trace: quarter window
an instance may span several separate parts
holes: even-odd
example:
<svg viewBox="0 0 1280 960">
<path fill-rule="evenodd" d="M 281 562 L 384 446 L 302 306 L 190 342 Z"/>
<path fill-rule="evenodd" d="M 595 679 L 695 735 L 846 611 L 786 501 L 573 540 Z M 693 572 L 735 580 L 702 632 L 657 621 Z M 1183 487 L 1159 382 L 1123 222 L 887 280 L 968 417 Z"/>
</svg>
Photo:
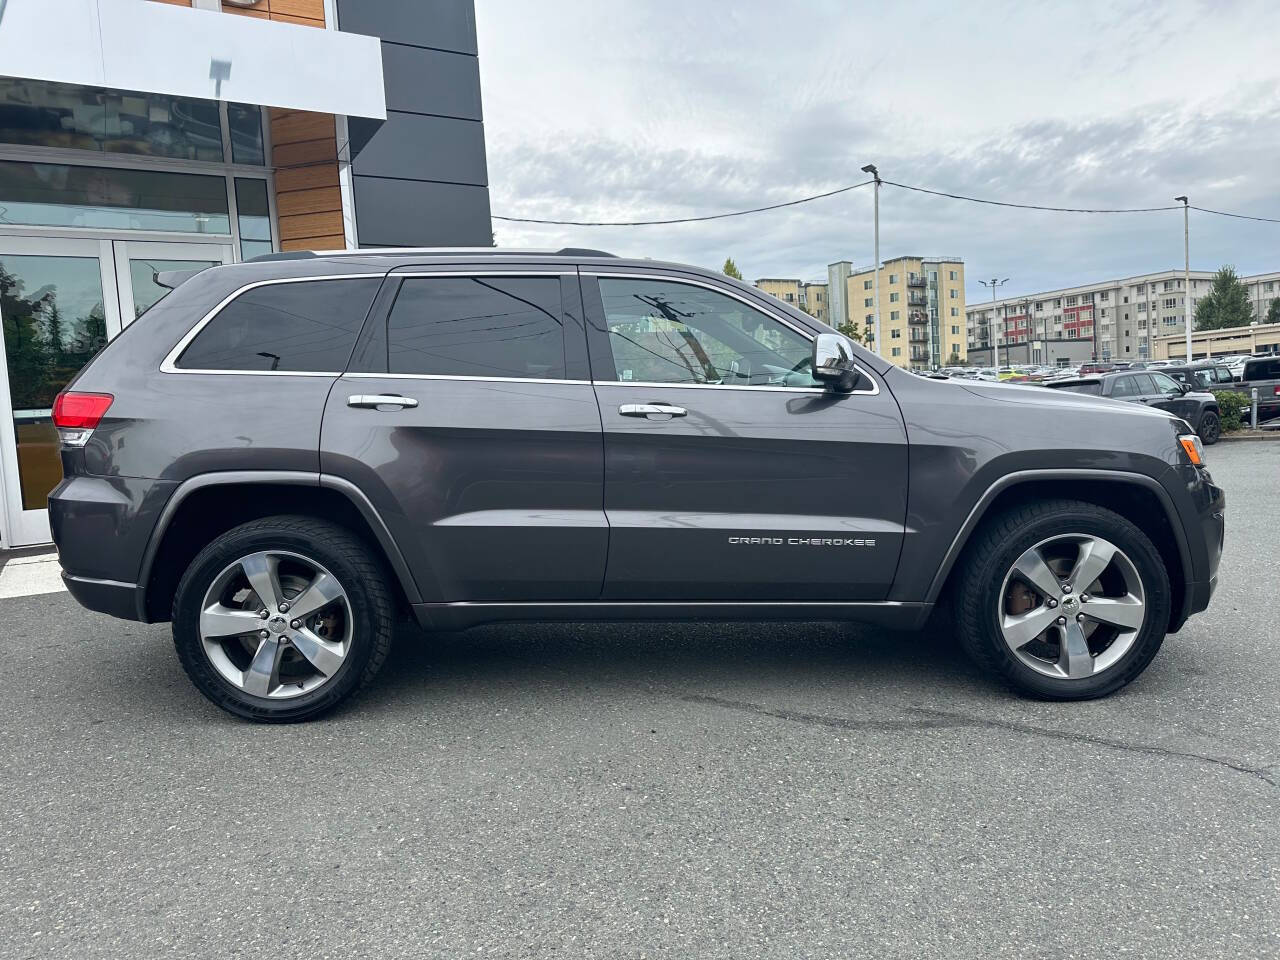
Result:
<svg viewBox="0 0 1280 960">
<path fill-rule="evenodd" d="M 671 281 L 603 278 L 599 280 L 616 380 L 669 384 L 706 384 L 793 387 L 820 386 L 811 374 L 811 343 L 800 333 L 737 299 L 708 289 Z"/>
<path fill-rule="evenodd" d="M 434 277 L 405 279 L 387 321 L 388 372 L 405 374 L 533 379 L 562 379 L 566 377 L 559 277 Z"/>
<path fill-rule="evenodd" d="M 357 337 L 382 278 L 273 283 L 247 290 L 226 306 L 199 332 L 177 361 L 177 368 L 191 370 L 309 372 L 340 372 L 345 370 Z"/>
</svg>

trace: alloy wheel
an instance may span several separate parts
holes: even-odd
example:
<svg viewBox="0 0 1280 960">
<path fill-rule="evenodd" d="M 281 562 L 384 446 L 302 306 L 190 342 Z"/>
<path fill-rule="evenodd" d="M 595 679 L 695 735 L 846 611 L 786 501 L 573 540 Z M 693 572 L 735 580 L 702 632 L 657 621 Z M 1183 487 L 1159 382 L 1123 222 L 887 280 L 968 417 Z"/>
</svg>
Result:
<svg viewBox="0 0 1280 960">
<path fill-rule="evenodd" d="M 1058 679 L 1082 680 L 1115 666 L 1133 646 L 1146 619 L 1146 596 L 1141 578 L 1132 560 L 1112 542 L 1089 534 L 1065 534 L 1043 540 L 1026 550 L 1014 563 L 1004 578 L 998 601 L 997 622 L 1005 643 L 1021 663 L 1041 674 Z"/>
<path fill-rule="evenodd" d="M 249 695 L 273 699 L 289 699 L 319 689 L 339 671 L 351 648 L 353 621 L 350 599 L 338 580 L 320 564 L 300 554 L 287 551 L 263 551 L 247 555 L 226 566 L 212 581 L 201 606 L 198 629 L 204 653 L 222 678 Z"/>
</svg>

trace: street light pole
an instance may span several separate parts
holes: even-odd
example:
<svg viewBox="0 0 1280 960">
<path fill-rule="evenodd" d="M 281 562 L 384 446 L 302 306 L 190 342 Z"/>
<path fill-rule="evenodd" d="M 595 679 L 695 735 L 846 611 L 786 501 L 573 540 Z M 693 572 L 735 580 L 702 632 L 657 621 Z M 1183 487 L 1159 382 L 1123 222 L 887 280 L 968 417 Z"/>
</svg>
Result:
<svg viewBox="0 0 1280 960">
<path fill-rule="evenodd" d="M 1191 344 L 1192 336 L 1191 284 L 1189 262 L 1189 200 L 1187 196 L 1180 196 L 1173 199 L 1183 203 L 1184 209 L 1184 299 L 1185 359 L 1188 364 L 1192 361 L 1192 349 Z"/>
<path fill-rule="evenodd" d="M 879 226 L 879 200 L 881 184 L 881 179 L 875 164 L 869 164 L 861 168 L 862 172 L 869 173 L 874 177 L 874 229 L 873 252 L 874 261 L 873 298 L 873 332 L 876 356 L 883 357 L 881 334 L 880 299 L 879 281 L 880 273 Z"/>
<path fill-rule="evenodd" d="M 1007 283 L 1009 278 L 999 279 L 993 277 L 991 281 L 979 280 L 979 283 L 990 288 L 992 293 L 993 313 L 998 287 Z M 1005 349 L 1006 362 L 1005 366 L 1009 366 L 1008 360 L 1009 358 L 1007 328 L 1007 324 L 1002 324 L 1001 329 L 1004 335 L 1006 351 Z M 996 351 L 993 356 L 996 366 L 999 366 L 998 359 L 998 342 L 996 346 Z"/>
</svg>

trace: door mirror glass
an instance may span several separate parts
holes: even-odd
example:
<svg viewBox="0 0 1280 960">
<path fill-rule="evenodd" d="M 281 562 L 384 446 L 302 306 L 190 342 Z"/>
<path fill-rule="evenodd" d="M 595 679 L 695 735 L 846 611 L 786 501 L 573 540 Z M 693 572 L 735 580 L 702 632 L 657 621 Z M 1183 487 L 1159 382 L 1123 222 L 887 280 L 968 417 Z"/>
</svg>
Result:
<svg viewBox="0 0 1280 960">
<path fill-rule="evenodd" d="M 847 339 L 837 334 L 824 333 L 817 336 L 813 342 L 812 372 L 815 378 L 845 391 L 852 390 L 857 378 L 857 371 L 854 363 L 852 347 Z"/>
</svg>

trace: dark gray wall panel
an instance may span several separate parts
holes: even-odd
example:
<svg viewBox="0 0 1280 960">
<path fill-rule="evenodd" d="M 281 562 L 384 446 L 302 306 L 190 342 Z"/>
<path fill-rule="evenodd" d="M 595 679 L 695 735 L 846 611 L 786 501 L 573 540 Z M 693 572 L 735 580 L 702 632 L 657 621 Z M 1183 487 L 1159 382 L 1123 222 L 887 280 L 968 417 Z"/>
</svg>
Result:
<svg viewBox="0 0 1280 960">
<path fill-rule="evenodd" d="M 361 176 L 354 176 L 354 194 L 360 244 L 364 246 L 489 246 L 492 242 L 488 191 L 486 187 L 383 179 Z"/>
<path fill-rule="evenodd" d="M 387 107 L 393 110 L 477 120 L 482 120 L 481 92 L 477 57 L 468 55 L 383 43 L 382 50 Z"/>
<path fill-rule="evenodd" d="M 337 0 L 338 20 L 341 31 L 380 36 L 384 41 L 473 54 L 477 54 L 476 29 L 473 0 Z"/>
<path fill-rule="evenodd" d="M 472 121 L 389 112 L 388 119 L 363 149 L 354 163 L 353 172 L 358 175 L 450 182 L 484 186 L 487 181 L 483 125 Z"/>
</svg>

